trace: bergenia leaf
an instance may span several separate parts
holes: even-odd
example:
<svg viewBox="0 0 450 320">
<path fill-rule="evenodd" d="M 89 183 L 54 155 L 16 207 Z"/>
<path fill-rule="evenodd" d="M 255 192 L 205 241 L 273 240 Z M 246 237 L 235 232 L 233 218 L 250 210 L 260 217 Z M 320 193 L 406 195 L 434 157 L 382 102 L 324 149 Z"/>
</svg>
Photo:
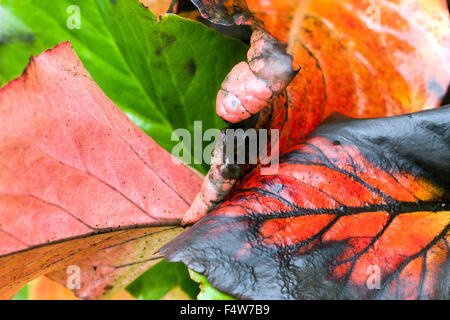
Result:
<svg viewBox="0 0 450 320">
<path fill-rule="evenodd" d="M 31 60 L 23 75 L 0 89 L 0 238 L 0 297 L 10 297 L 27 282 L 38 276 L 69 265 L 98 251 L 158 233 L 163 237 L 175 237 L 181 230 L 170 225 L 177 225 L 200 187 L 201 178 L 185 165 L 173 162 L 170 155 L 128 119 L 126 115 L 106 97 L 84 68 L 69 43 L 65 42 Z M 154 246 L 161 246 L 157 236 L 155 240 Z M 139 259 L 144 260 L 153 257 L 154 250 L 151 255 Z M 131 254 L 125 251 L 121 255 Z"/>
<path fill-rule="evenodd" d="M 281 157 L 278 171 L 273 175 L 261 175 L 258 167 L 245 177 L 227 200 L 190 229 L 160 250 L 169 261 L 182 261 L 191 269 L 204 275 L 213 286 L 224 293 L 241 298 L 262 299 L 399 298 L 405 299 L 448 298 L 450 222 L 450 107 L 389 118 L 357 120 L 331 120 L 314 131 L 301 143 L 293 147 Z"/>
</svg>

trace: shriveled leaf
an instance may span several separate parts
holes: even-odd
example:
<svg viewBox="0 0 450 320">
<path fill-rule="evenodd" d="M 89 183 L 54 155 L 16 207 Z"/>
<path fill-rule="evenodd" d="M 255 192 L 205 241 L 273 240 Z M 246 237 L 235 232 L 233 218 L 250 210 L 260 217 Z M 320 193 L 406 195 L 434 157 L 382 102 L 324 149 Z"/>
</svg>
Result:
<svg viewBox="0 0 450 320">
<path fill-rule="evenodd" d="M 32 279 L 90 256 L 99 250 L 157 233 L 163 236 L 167 233 L 177 234 L 177 229 L 164 226 L 177 225 L 200 187 L 200 177 L 183 165 L 172 162 L 170 155 L 129 120 L 103 93 L 84 68 L 69 43 L 65 42 L 31 60 L 23 75 L 0 90 L 0 238 L 0 297 L 11 297 L 19 288 Z"/>
<path fill-rule="evenodd" d="M 349 116 L 362 117 L 394 115 L 436 107 L 450 82 L 450 28 L 449 15 L 444 2 L 422 3 L 406 8 L 406 1 L 392 3 L 386 2 L 376 8 L 392 15 L 386 20 L 373 22 L 364 15 L 367 11 L 360 12 L 365 4 L 359 1 L 349 0 L 340 2 L 324 0 L 310 1 L 292 1 L 290 7 L 278 2 L 252 2 L 258 16 L 259 4 L 271 13 L 262 17 L 270 20 L 268 30 L 283 43 L 288 44 L 287 50 L 294 55 L 293 68 L 301 67 L 300 72 L 295 73 L 282 45 L 257 27 L 252 36 L 250 49 L 247 54 L 248 61 L 237 64 L 227 76 L 217 97 L 217 112 L 220 117 L 232 123 L 234 127 L 270 128 L 279 130 L 280 136 L 276 144 L 282 153 L 297 143 L 331 113 L 337 111 Z M 228 177 L 227 163 L 216 147 L 215 156 L 200 193 L 183 219 L 183 223 L 193 223 L 203 216 L 225 197 L 232 188 L 240 173 L 246 170 L 241 166 L 236 176 Z M 201 1 L 202 5 L 215 12 L 223 18 L 232 18 L 235 11 L 246 10 L 246 6 L 236 9 L 241 1 Z M 412 15 L 407 21 L 398 18 L 406 11 Z M 283 20 L 283 27 L 276 28 L 272 20 Z M 274 17 L 268 6 L 276 8 Z M 431 17 L 438 18 L 435 22 Z"/>
<path fill-rule="evenodd" d="M 71 40 L 76 51 L 86 68 L 108 97 L 125 112 L 144 130 L 163 147 L 169 150 L 179 141 L 170 141 L 173 129 L 186 128 L 192 133 L 194 120 L 202 120 L 203 129 L 222 127 L 223 123 L 215 114 L 215 98 L 221 82 L 233 65 L 245 59 L 246 45 L 236 40 L 226 37 L 196 22 L 187 20 L 174 15 L 166 15 L 158 22 L 153 14 L 136 0 L 20 0 L 3 0 L 0 4 L 0 23 L 11 27 L 0 31 L 0 82 L 4 84 L 20 74 L 28 61 L 30 53 L 38 54 L 62 41 Z M 72 6 L 79 7 L 80 27 L 72 29 L 77 8 Z"/>
<path fill-rule="evenodd" d="M 138 0 L 140 3 L 150 9 L 152 13 L 154 13 L 156 17 L 158 17 L 174 9 L 173 8 L 174 1 L 170 0 Z"/>
<path fill-rule="evenodd" d="M 242 62 L 235 66 L 223 82 L 218 94 L 216 105 L 217 114 L 229 123 L 238 126 L 244 122 L 253 123 L 255 128 L 265 128 L 270 122 L 270 118 L 274 113 L 266 107 L 285 90 L 298 71 L 292 69 L 292 57 L 285 52 L 285 48 L 274 38 L 262 29 L 258 29 L 252 33 L 251 41 L 252 45 L 247 55 L 250 63 Z M 234 160 L 236 154 L 229 155 L 229 151 L 224 150 L 227 144 L 226 130 L 217 140 L 213 154 L 210 169 L 203 182 L 201 190 L 184 217 L 182 223 L 187 224 L 197 221 L 224 199 L 231 189 L 241 174 L 245 170 L 243 165 L 237 166 Z"/>
<path fill-rule="evenodd" d="M 189 268 L 204 275 L 213 286 L 223 292 L 240 298 L 297 299 L 374 298 L 424 299 L 435 298 L 448 299 L 449 278 L 450 202 L 450 106 L 438 109 L 389 118 L 358 120 L 341 120 L 322 125 L 301 143 L 293 147 L 281 157 L 278 172 L 273 175 L 261 175 L 258 167 L 247 175 L 233 194 L 210 214 L 161 250 L 167 260 L 184 262 Z M 378 277 L 380 289 L 375 291 Z"/>
</svg>

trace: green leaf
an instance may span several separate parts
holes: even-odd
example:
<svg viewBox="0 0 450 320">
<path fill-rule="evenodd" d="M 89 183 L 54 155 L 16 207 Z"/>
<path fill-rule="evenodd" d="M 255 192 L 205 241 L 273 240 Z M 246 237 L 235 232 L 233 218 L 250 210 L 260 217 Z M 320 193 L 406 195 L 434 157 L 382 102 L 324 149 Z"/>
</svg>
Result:
<svg viewBox="0 0 450 320">
<path fill-rule="evenodd" d="M 200 290 L 201 290 L 197 298 L 199 300 L 237 300 L 233 297 L 225 294 L 219 291 L 212 286 L 208 281 L 205 276 L 195 272 L 196 271 L 189 270 L 189 273 L 191 277 L 191 279 L 199 283 L 200 283 Z"/>
<path fill-rule="evenodd" d="M 153 14 L 135 0 L 0 0 L 0 85 L 19 76 L 27 63 L 31 54 L 36 55 L 62 41 L 71 40 L 73 46 L 86 68 L 105 93 L 160 145 L 170 151 L 179 141 L 170 141 L 173 129 L 186 128 L 193 134 L 193 120 L 201 120 L 203 129 L 224 127 L 223 122 L 215 115 L 215 98 L 221 83 L 227 74 L 236 63 L 245 59 L 247 47 L 239 41 L 225 37 L 201 24 L 173 15 L 164 15 L 159 23 Z M 73 7 L 78 5 L 80 29 L 70 29 L 77 17 Z M 206 166 L 196 167 L 205 173 Z"/>
<path fill-rule="evenodd" d="M 28 285 L 26 285 L 20 289 L 14 296 L 12 299 L 13 300 L 28 300 Z"/>
<path fill-rule="evenodd" d="M 127 291 L 137 298 L 143 300 L 156 300 L 160 299 L 175 287 L 179 286 L 191 299 L 195 299 L 199 292 L 199 288 L 198 284 L 190 279 L 188 271 L 185 265 L 181 263 L 170 263 L 163 260 L 147 271 L 127 287 Z"/>
</svg>

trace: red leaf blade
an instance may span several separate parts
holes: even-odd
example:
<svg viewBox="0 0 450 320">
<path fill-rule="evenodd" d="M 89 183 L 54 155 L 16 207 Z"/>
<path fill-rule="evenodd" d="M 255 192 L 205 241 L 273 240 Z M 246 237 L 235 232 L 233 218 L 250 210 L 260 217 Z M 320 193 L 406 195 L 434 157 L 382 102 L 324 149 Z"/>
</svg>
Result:
<svg viewBox="0 0 450 320">
<path fill-rule="evenodd" d="M 0 276 L 1 288 L 7 283 L 9 288 L 16 287 L 27 279 L 48 272 L 57 267 L 56 260 L 63 264 L 68 257 L 67 253 L 46 251 L 50 256 L 45 255 L 29 263 L 13 254 L 21 249 L 33 255 L 33 248 L 38 248 L 55 242 L 66 241 L 96 234 L 138 227 L 177 225 L 200 187 L 201 179 L 184 165 L 173 163 L 170 155 L 129 120 L 103 93 L 84 68 L 70 45 L 66 42 L 32 59 L 24 74 L 0 89 L 0 228 L 0 264 L 7 275 L 20 264 L 24 275 L 15 273 L 15 281 L 9 282 L 9 275 Z M 96 246 L 95 251 L 102 248 L 102 241 L 109 246 L 117 240 L 105 240 L 106 234 Z M 88 239 L 78 244 L 85 249 L 91 246 Z M 37 263 L 48 260 L 53 262 L 36 269 Z M 135 231 L 129 230 L 122 237 L 132 238 Z M 10 290 L 4 289 L 0 293 L 7 295 Z"/>
</svg>

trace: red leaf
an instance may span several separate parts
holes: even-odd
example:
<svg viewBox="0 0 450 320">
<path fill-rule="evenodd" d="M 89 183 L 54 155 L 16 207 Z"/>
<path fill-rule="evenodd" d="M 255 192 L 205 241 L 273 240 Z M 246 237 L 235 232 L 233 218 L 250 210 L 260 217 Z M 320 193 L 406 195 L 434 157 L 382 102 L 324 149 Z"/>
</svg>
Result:
<svg viewBox="0 0 450 320">
<path fill-rule="evenodd" d="M 67 41 L 33 59 L 23 75 L 0 90 L 0 216 L 0 280 L 0 296 L 8 296 L 25 283 L 33 278 L 56 269 L 105 247 L 154 232 L 148 229 L 130 229 L 136 227 L 145 227 L 177 225 L 200 187 L 200 178 L 184 165 L 174 164 L 169 153 L 160 147 L 128 119 L 102 92 L 84 68 Z"/>
</svg>

